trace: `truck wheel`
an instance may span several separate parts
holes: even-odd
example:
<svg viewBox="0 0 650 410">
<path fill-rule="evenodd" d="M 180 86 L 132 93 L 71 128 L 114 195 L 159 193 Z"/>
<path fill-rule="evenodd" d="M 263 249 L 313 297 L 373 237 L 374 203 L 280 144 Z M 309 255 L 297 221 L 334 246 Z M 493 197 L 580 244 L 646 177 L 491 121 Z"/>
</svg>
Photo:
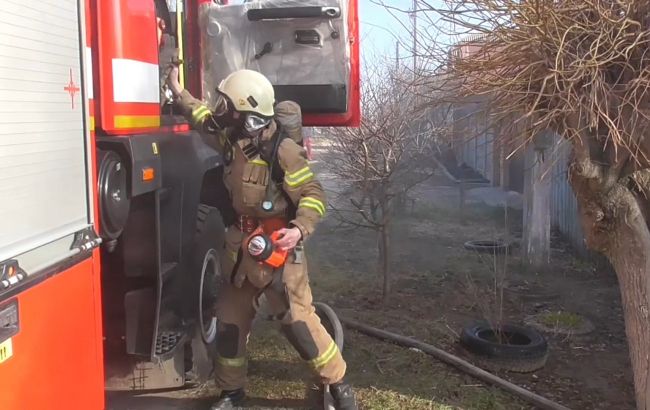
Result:
<svg viewBox="0 0 650 410">
<path fill-rule="evenodd" d="M 198 303 L 198 320 L 201 325 L 201 336 L 205 344 L 210 344 L 215 340 L 216 334 L 216 327 L 217 319 L 214 310 L 214 305 L 216 301 L 216 284 L 214 278 L 218 278 L 220 275 L 219 261 L 217 253 L 214 249 L 210 249 L 205 256 L 202 268 L 198 294 L 199 298 Z"/>
<path fill-rule="evenodd" d="M 128 218 L 130 207 L 130 199 L 128 191 L 128 173 L 120 156 L 115 151 L 110 151 L 98 150 L 98 178 L 97 185 L 100 212 L 101 216 L 100 236 L 105 239 L 112 240 L 116 239 L 121 235 Z"/>
<path fill-rule="evenodd" d="M 195 276 L 196 284 L 194 288 L 197 293 L 197 298 L 194 304 L 195 315 L 202 339 L 205 344 L 210 344 L 214 342 L 216 335 L 216 328 L 217 320 L 215 312 L 215 305 L 217 297 L 217 290 L 221 276 L 221 270 L 219 256 L 219 251 L 223 247 L 225 232 L 223 221 L 220 212 L 215 208 L 204 205 L 199 205 L 197 220 L 197 230 L 194 245 L 194 252 L 195 272 L 199 273 Z"/>
<path fill-rule="evenodd" d="M 196 234 L 192 251 L 190 289 L 187 293 L 191 304 L 191 314 L 196 323 L 192 338 L 186 347 L 185 358 L 186 381 L 190 385 L 207 381 L 213 372 L 213 365 L 216 354 L 216 330 L 217 320 L 214 307 L 216 300 L 221 271 L 220 272 L 219 250 L 223 247 L 225 230 L 220 212 L 215 208 L 201 204 L 198 209 L 197 218 Z"/>
</svg>

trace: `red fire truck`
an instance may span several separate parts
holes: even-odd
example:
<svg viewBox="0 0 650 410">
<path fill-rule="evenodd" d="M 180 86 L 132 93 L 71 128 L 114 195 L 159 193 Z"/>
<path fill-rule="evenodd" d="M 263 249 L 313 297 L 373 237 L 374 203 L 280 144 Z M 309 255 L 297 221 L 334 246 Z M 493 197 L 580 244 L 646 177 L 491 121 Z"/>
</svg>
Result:
<svg viewBox="0 0 650 410">
<path fill-rule="evenodd" d="M 222 160 L 179 116 L 164 86 L 166 69 L 176 56 L 182 60 L 182 80 L 188 91 L 209 101 L 219 80 L 239 67 L 263 71 L 275 85 L 277 100 L 292 99 L 302 104 L 305 126 L 357 126 L 359 119 L 359 58 L 357 0 L 261 0 L 239 4 L 202 0 L 3 0 L 0 21 L 0 293 L 0 409 L 104 409 L 104 389 L 137 390 L 180 387 L 190 380 L 205 380 L 210 374 L 216 319 L 212 314 L 218 270 L 218 251 L 230 218 L 227 195 L 221 182 Z"/>
</svg>

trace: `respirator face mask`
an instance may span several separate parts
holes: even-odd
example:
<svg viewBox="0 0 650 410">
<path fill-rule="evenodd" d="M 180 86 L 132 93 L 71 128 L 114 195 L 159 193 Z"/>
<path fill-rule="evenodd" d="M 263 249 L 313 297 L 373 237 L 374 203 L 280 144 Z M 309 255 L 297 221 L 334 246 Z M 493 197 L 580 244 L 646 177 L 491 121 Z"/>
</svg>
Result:
<svg viewBox="0 0 650 410">
<path fill-rule="evenodd" d="M 262 117 L 251 113 L 247 113 L 245 118 L 243 126 L 244 130 L 250 135 L 252 135 L 256 133 L 270 124 L 271 119 Z"/>
</svg>

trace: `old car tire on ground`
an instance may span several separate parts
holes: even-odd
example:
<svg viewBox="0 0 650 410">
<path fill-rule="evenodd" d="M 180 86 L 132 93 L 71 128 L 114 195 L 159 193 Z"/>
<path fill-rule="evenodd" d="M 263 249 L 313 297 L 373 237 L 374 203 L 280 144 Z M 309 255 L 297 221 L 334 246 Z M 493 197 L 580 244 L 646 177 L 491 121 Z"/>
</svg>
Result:
<svg viewBox="0 0 650 410">
<path fill-rule="evenodd" d="M 464 243 L 464 249 L 470 250 L 481 253 L 498 254 L 502 254 L 506 252 L 510 247 L 510 246 L 501 241 L 491 240 L 472 240 Z"/>
<path fill-rule="evenodd" d="M 460 337 L 460 343 L 466 350 L 476 356 L 481 365 L 492 370 L 505 370 L 523 373 L 531 372 L 539 369 L 545 365 L 548 355 L 548 343 L 542 334 L 531 328 L 506 324 L 501 326 L 501 332 L 506 343 L 498 343 L 492 326 L 485 322 L 478 322 L 463 328 Z"/>
</svg>

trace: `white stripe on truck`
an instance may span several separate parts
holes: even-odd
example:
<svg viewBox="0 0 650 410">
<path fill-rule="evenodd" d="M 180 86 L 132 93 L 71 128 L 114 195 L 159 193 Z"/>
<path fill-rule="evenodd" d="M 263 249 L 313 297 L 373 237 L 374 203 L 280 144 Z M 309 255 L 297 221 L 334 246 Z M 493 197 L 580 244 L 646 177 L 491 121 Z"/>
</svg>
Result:
<svg viewBox="0 0 650 410">
<path fill-rule="evenodd" d="M 117 58 L 112 60 L 113 78 L 113 88 L 114 102 L 121 103 L 160 103 L 159 78 L 159 66 L 156 64 L 147 63 L 135 60 Z"/>
<path fill-rule="evenodd" d="M 90 47 L 86 47 L 85 61 L 86 69 L 85 68 L 86 74 L 85 84 L 86 86 L 86 93 L 89 100 L 91 100 L 94 98 L 93 91 L 93 75 L 92 54 L 92 50 Z"/>
</svg>

